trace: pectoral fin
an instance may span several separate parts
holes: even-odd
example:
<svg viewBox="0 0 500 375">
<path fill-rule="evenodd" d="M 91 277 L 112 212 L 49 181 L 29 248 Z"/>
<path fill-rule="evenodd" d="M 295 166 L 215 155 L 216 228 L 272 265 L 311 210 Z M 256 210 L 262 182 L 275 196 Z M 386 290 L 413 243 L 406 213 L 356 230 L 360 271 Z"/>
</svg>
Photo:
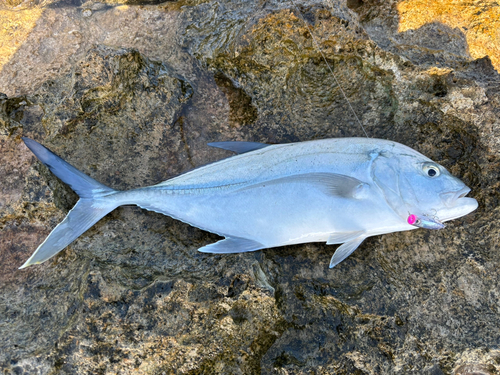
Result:
<svg viewBox="0 0 500 375">
<path fill-rule="evenodd" d="M 353 177 L 341 174 L 322 172 L 316 173 L 307 173 L 288 176 L 262 182 L 241 188 L 241 190 L 244 190 L 261 186 L 265 186 L 289 183 L 305 183 L 310 184 L 324 191 L 325 194 L 346 198 L 360 198 L 365 190 L 369 189 L 369 185 Z"/>
<path fill-rule="evenodd" d="M 362 243 L 365 238 L 364 236 L 361 236 L 346 242 L 339 247 L 337 249 L 331 259 L 329 268 L 333 268 L 334 267 L 345 259 Z"/>
<path fill-rule="evenodd" d="M 234 152 L 240 154 L 256 150 L 270 146 L 269 144 L 260 143 L 256 142 L 250 142 L 228 141 L 223 142 L 215 142 L 209 143 L 206 145 L 213 147 L 219 148 Z"/>
<path fill-rule="evenodd" d="M 206 253 L 222 254 L 225 253 L 237 253 L 254 251 L 265 248 L 265 246 L 258 242 L 253 240 L 243 238 L 233 237 L 228 237 L 224 239 L 212 244 L 207 245 L 197 250 Z"/>
</svg>

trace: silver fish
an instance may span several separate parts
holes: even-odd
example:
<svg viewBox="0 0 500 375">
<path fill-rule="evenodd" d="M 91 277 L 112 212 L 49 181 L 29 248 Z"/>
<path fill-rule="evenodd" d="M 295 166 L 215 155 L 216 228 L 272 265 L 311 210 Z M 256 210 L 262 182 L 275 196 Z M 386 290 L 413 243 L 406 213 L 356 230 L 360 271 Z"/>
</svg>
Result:
<svg viewBox="0 0 500 375">
<path fill-rule="evenodd" d="M 81 198 L 63 220 L 20 268 L 44 262 L 62 250 L 109 212 L 122 205 L 134 204 L 146 209 L 164 214 L 226 238 L 197 250 L 207 253 L 237 253 L 288 245 L 313 242 L 325 242 L 329 244 L 342 244 L 335 252 L 330 263 L 330 269 L 346 258 L 368 237 L 387 233 L 417 229 L 408 222 L 409 215 L 426 218 L 426 226 L 433 227 L 429 219 L 437 224 L 466 215 L 479 207 L 476 199 L 465 197 L 471 189 L 441 166 L 411 148 L 392 141 L 366 138 L 344 138 L 271 145 L 249 142 L 217 142 L 208 145 L 237 152 L 238 155 L 201 167 L 156 185 L 127 191 L 118 191 L 101 184 L 78 170 L 35 141 L 23 137 L 26 145 L 56 176 L 69 185 Z"/>
</svg>

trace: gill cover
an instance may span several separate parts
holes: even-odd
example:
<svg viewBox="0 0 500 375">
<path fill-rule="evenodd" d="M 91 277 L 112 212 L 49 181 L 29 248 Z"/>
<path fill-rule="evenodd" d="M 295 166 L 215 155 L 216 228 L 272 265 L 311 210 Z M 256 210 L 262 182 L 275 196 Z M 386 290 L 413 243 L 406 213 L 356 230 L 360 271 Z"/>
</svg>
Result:
<svg viewBox="0 0 500 375">
<path fill-rule="evenodd" d="M 409 181 L 404 176 L 401 164 L 401 158 L 388 151 L 382 150 L 373 154 L 374 158 L 372 166 L 372 178 L 376 185 L 381 189 L 388 204 L 405 222 L 408 216 L 408 212 L 415 212 L 417 207 L 413 207 L 418 201 Z"/>
</svg>

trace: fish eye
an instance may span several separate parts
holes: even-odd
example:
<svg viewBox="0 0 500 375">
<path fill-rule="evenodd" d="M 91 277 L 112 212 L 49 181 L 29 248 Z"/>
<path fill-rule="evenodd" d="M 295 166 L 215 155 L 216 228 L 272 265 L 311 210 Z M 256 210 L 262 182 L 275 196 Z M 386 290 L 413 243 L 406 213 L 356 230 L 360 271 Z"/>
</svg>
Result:
<svg viewBox="0 0 500 375">
<path fill-rule="evenodd" d="M 441 173 L 441 172 L 438 166 L 434 164 L 426 163 L 425 163 L 422 168 L 424 174 L 431 178 L 433 178 L 438 177 Z"/>
</svg>

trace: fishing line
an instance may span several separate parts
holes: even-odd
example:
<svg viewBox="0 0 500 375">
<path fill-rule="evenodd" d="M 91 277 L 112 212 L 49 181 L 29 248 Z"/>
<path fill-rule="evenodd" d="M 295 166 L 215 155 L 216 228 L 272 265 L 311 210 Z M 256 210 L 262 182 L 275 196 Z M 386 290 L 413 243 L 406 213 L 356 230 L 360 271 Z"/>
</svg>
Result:
<svg viewBox="0 0 500 375">
<path fill-rule="evenodd" d="M 302 21 L 307 27 L 309 31 L 312 38 L 314 44 L 316 48 L 321 55 L 335 81 L 347 103 L 350 109 L 364 133 L 367 138 L 369 137 L 364 127 L 358 117 L 338 80 L 326 58 L 315 36 L 314 36 L 312 28 L 302 15 L 302 13 L 296 4 L 294 0 L 290 0 L 297 12 L 299 17 Z M 445 225 L 441 222 L 438 219 L 423 215 L 409 214 L 407 221 L 408 224 L 418 227 L 437 230 L 445 227 Z M 333 4 L 330 0 L 330 5 L 333 10 Z"/>
<path fill-rule="evenodd" d="M 313 33 L 312 27 L 307 23 L 302 14 L 300 10 L 297 6 L 294 0 L 291 0 L 291 2 L 297 11 L 299 16 L 302 21 L 307 27 L 309 31 L 313 41 L 314 45 L 321 55 L 329 70 L 347 103 L 350 109 L 367 138 L 369 137 L 364 127 L 358 117 L 346 95 L 340 84 L 338 80 L 319 45 L 319 44 L 315 37 Z"/>
</svg>

